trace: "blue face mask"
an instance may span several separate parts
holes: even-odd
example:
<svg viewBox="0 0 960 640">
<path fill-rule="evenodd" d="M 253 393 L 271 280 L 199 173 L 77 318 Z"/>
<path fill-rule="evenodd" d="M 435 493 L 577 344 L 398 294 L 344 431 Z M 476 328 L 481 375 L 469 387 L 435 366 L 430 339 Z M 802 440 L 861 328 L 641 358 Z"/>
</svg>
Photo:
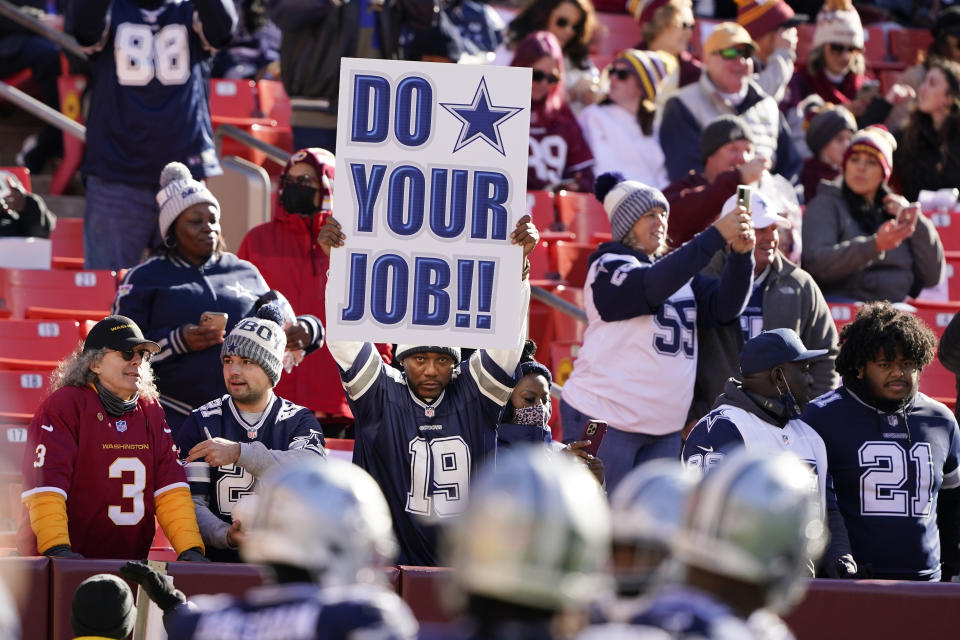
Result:
<svg viewBox="0 0 960 640">
<path fill-rule="evenodd" d="M 779 382 L 777 385 L 778 391 L 780 391 L 780 401 L 784 404 L 786 416 L 789 419 L 798 419 L 802 413 L 802 409 L 788 385 L 785 377 L 781 370 L 780 375 L 784 389 L 780 390 Z"/>
<path fill-rule="evenodd" d="M 514 424 L 530 426 L 544 427 L 550 419 L 550 410 L 545 406 L 541 404 L 537 404 L 532 406 L 519 408 L 514 409 Z"/>
</svg>

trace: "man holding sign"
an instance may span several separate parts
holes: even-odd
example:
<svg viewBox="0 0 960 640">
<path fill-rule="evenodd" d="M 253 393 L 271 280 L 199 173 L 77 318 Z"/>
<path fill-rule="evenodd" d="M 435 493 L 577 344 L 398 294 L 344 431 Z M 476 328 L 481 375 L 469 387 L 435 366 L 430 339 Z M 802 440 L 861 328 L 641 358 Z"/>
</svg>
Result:
<svg viewBox="0 0 960 640">
<path fill-rule="evenodd" d="M 515 87 L 531 87 L 530 69 L 344 59 L 341 68 L 338 133 L 333 213 L 319 234 L 319 244 L 330 253 L 326 317 L 329 349 L 337 363 L 356 424 L 354 460 L 377 480 L 386 495 L 401 548 L 400 564 L 436 565 L 436 523 L 463 510 L 472 473 L 495 446 L 497 421 L 514 385 L 513 374 L 524 344 L 529 301 L 526 259 L 540 238 L 525 215 L 530 96 Z M 384 365 L 372 343 L 396 342 L 403 373 Z M 468 361 L 461 362 L 461 347 L 479 348 Z"/>
</svg>

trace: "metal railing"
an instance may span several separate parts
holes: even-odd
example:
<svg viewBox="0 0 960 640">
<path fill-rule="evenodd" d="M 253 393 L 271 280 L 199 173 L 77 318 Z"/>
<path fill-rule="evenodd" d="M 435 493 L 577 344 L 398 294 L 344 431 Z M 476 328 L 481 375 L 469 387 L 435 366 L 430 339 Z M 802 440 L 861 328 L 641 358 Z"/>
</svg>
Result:
<svg viewBox="0 0 960 640">
<path fill-rule="evenodd" d="M 218 126 L 214 133 L 216 149 L 218 157 L 222 157 L 222 142 L 223 138 L 228 137 L 238 141 L 263 153 L 269 158 L 282 166 L 285 165 L 290 156 L 289 153 L 282 149 L 258 139 L 245 131 L 235 126 L 223 124 Z"/>
<path fill-rule="evenodd" d="M 531 296 L 535 299 L 566 314 L 583 323 L 587 323 L 587 316 L 584 310 L 540 287 L 531 286 Z"/>
<path fill-rule="evenodd" d="M 84 141 L 86 134 L 86 127 L 20 90 L 1 81 L 0 82 L 0 97 L 14 104 L 47 123 L 60 129 Z"/>
<path fill-rule="evenodd" d="M 16 6 L 5 0 L 0 0 L 0 15 L 9 18 L 24 27 L 52 41 L 65 50 L 82 59 L 87 59 L 86 53 L 73 37 L 49 26 L 30 15 L 23 12 Z"/>
</svg>

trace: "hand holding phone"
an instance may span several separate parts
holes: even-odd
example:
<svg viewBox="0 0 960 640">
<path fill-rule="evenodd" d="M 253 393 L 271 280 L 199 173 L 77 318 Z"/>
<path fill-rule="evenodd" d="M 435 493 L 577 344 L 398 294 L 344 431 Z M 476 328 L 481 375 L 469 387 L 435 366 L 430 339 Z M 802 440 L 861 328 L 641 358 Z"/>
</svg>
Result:
<svg viewBox="0 0 960 640">
<path fill-rule="evenodd" d="M 608 428 L 608 422 L 601 420 L 591 420 L 587 422 L 579 441 L 590 441 L 590 445 L 582 449 L 591 455 L 596 456 Z"/>
</svg>

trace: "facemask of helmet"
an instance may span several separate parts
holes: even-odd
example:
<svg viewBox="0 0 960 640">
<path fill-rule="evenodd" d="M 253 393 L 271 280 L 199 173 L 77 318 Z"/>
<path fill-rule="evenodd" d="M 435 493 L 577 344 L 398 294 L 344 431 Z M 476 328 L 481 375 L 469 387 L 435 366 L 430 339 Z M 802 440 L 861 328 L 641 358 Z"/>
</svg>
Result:
<svg viewBox="0 0 960 640">
<path fill-rule="evenodd" d="M 281 198 L 281 203 L 285 210 L 290 213 L 304 215 L 310 215 L 316 213 L 319 209 L 315 204 L 315 197 L 318 191 L 316 188 L 309 186 L 292 183 L 284 186 Z"/>
</svg>

